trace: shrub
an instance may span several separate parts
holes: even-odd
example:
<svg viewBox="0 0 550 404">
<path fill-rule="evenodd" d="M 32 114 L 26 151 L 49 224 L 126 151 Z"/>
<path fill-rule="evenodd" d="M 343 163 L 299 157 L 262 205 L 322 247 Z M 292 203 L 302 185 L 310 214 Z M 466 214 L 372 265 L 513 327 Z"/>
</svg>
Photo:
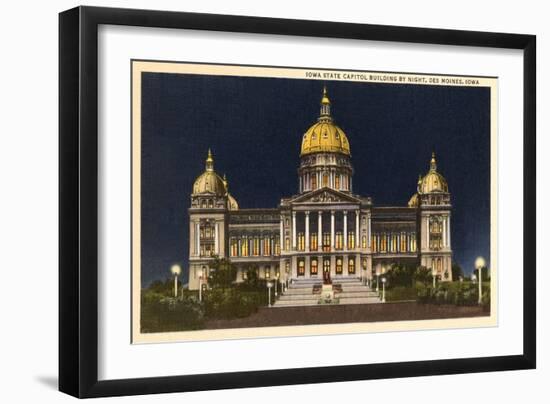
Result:
<svg viewBox="0 0 550 404">
<path fill-rule="evenodd" d="M 164 297 L 160 294 L 151 292 L 143 294 L 141 302 L 141 331 L 145 333 L 150 332 L 164 332 L 199 329 L 203 327 L 204 321 L 204 310 L 201 303 L 191 298 L 177 299 Z"/>
</svg>

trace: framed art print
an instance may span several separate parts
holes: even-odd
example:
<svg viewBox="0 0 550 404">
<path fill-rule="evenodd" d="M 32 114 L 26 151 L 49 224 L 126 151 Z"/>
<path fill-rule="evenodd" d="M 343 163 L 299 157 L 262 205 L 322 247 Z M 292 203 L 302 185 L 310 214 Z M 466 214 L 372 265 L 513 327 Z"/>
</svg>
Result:
<svg viewBox="0 0 550 404">
<path fill-rule="evenodd" d="M 60 14 L 60 390 L 79 397 L 88 397 L 534 368 L 535 364 L 535 40 L 534 36 L 168 12 L 80 7 Z"/>
</svg>

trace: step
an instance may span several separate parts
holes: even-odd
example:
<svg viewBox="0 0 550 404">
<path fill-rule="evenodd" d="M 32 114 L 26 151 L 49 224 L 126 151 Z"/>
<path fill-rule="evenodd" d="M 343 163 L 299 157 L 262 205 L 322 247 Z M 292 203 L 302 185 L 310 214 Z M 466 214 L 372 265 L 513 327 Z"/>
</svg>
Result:
<svg viewBox="0 0 550 404">
<path fill-rule="evenodd" d="M 303 299 L 301 300 L 279 300 L 273 305 L 276 306 L 310 306 L 317 305 L 319 299 Z"/>
<path fill-rule="evenodd" d="M 379 297 L 354 297 L 350 298 L 340 298 L 339 300 L 339 304 L 365 304 L 380 303 L 381 301 Z"/>
<path fill-rule="evenodd" d="M 336 297 L 343 298 L 364 298 L 362 297 L 369 298 L 374 297 L 379 298 L 379 293 L 370 291 L 366 292 L 349 292 L 335 293 Z"/>
</svg>

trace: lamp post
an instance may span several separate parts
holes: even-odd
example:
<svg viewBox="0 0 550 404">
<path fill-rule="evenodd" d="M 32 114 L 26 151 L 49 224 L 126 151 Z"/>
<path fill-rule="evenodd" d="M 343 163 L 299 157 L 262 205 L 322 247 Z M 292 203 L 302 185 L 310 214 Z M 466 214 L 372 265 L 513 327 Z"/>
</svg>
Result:
<svg viewBox="0 0 550 404">
<path fill-rule="evenodd" d="M 203 275 L 203 271 L 202 268 L 199 272 L 199 302 L 202 302 L 202 283 Z"/>
<path fill-rule="evenodd" d="M 432 285 L 435 290 L 436 284 L 436 273 L 434 268 L 432 268 L 432 282 L 433 280 Z"/>
<path fill-rule="evenodd" d="M 382 282 L 382 303 L 384 303 L 386 302 L 385 295 L 385 288 L 386 278 L 384 277 L 383 276 L 381 280 Z"/>
<path fill-rule="evenodd" d="M 181 272 L 181 266 L 177 264 L 173 264 L 171 268 L 171 272 L 174 276 L 174 297 L 177 297 L 177 279 L 178 277 Z"/>
<path fill-rule="evenodd" d="M 273 286 L 273 282 L 272 281 L 268 281 L 266 285 L 267 285 L 268 291 L 268 307 L 272 307 L 271 304 L 271 295 L 270 291 Z"/>
<path fill-rule="evenodd" d="M 280 273 L 278 272 L 276 272 L 275 278 L 276 276 L 275 285 L 275 299 L 277 298 L 278 294 L 278 288 Z"/>
<path fill-rule="evenodd" d="M 475 263 L 475 267 L 478 271 L 478 304 L 480 304 L 481 306 L 482 300 L 482 270 L 486 265 L 484 258 L 480 256 L 480 257 L 476 258 Z"/>
<path fill-rule="evenodd" d="M 379 290 L 379 283 L 380 271 L 377 267 L 376 274 L 377 279 L 376 282 L 376 292 L 380 291 Z"/>
</svg>

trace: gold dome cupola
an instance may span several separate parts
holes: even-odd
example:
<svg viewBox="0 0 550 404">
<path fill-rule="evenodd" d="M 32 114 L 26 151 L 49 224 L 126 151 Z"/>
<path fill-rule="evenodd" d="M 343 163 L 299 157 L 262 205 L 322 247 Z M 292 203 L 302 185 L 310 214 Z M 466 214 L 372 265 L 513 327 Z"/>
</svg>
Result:
<svg viewBox="0 0 550 404">
<path fill-rule="evenodd" d="M 448 186 L 446 179 L 437 171 L 437 163 L 435 155 L 435 152 L 432 152 L 432 157 L 430 161 L 430 168 L 428 172 L 418 183 L 418 194 L 439 193 L 449 193 Z"/>
<path fill-rule="evenodd" d="M 200 194 L 210 194 L 218 196 L 224 196 L 226 193 L 226 187 L 223 180 L 214 170 L 214 161 L 210 148 L 205 162 L 205 170 L 195 181 L 193 187 L 193 194 L 197 195 Z"/>
<path fill-rule="evenodd" d="M 339 153 L 350 157 L 350 146 L 346 135 L 343 130 L 334 123 L 331 113 L 331 102 L 328 96 L 326 87 L 324 87 L 322 97 L 320 104 L 320 115 L 316 122 L 304 133 L 301 148 L 300 156 L 322 152 L 326 152 Z"/>
<path fill-rule="evenodd" d="M 346 135 L 343 130 L 334 123 L 331 113 L 331 102 L 328 95 L 326 86 L 324 86 L 320 103 L 320 114 L 316 122 L 304 133 L 301 146 L 299 176 L 299 193 L 314 191 L 325 187 L 344 192 L 352 192 L 352 178 L 353 170 L 350 159 L 350 146 Z"/>
</svg>

